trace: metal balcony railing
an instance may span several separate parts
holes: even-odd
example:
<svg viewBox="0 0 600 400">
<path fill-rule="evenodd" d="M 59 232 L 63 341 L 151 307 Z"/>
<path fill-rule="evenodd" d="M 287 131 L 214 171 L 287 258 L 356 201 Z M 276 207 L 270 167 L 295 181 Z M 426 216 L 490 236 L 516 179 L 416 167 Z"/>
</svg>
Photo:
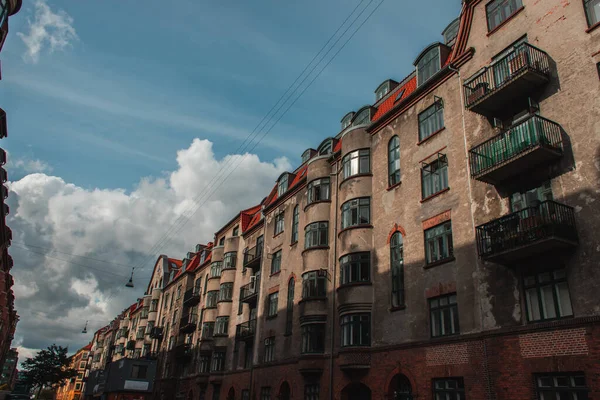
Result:
<svg viewBox="0 0 600 400">
<path fill-rule="evenodd" d="M 259 262 L 262 256 L 263 251 L 263 247 L 262 245 L 258 245 L 249 249 L 244 252 L 244 267 L 245 267 L 256 262 Z"/>
<path fill-rule="evenodd" d="M 258 293 L 260 283 L 260 279 L 256 276 L 255 280 L 241 287 L 241 291 L 240 298 L 241 296 L 241 301 L 246 302 L 255 299 Z"/>
<path fill-rule="evenodd" d="M 184 297 L 183 304 L 186 306 L 190 307 L 195 305 L 199 303 L 200 301 L 200 295 L 201 295 L 200 291 L 198 287 L 195 287 L 190 289 L 185 292 Z"/>
<path fill-rule="evenodd" d="M 513 261 L 544 252 L 577 245 L 578 239 L 575 220 L 575 214 L 573 208 L 553 201 L 545 201 L 536 206 L 526 208 L 476 227 L 476 238 L 479 255 L 484 259 L 501 262 Z"/>
<path fill-rule="evenodd" d="M 194 331 L 196 329 L 198 321 L 198 318 L 196 314 L 190 314 L 182 317 L 180 321 L 180 331 L 183 333 L 190 333 Z"/>
<path fill-rule="evenodd" d="M 241 340 L 253 337 L 255 335 L 256 331 L 256 319 L 253 319 L 236 326 L 236 337 Z"/>
</svg>

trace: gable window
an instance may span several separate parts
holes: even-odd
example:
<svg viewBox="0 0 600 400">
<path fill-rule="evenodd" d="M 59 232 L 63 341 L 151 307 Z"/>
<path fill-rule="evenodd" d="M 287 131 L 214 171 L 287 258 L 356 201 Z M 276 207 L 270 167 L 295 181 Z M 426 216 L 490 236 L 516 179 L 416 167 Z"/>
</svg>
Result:
<svg viewBox="0 0 600 400">
<path fill-rule="evenodd" d="M 429 163 L 423 163 L 421 168 L 422 188 L 422 199 L 425 199 L 446 189 L 449 187 L 448 178 L 448 165 L 447 156 L 439 153 L 437 159 Z"/>
<path fill-rule="evenodd" d="M 273 256 L 271 266 L 271 275 L 280 272 L 281 268 L 281 262 L 282 254 L 281 250 L 280 250 L 273 254 Z"/>
<path fill-rule="evenodd" d="M 360 253 L 357 253 L 346 255 L 340 258 L 340 267 L 341 279 L 340 284 L 343 285 L 353 283 L 366 282 L 370 282 L 370 252 L 364 252 Z"/>
<path fill-rule="evenodd" d="M 394 186 L 400 182 L 400 144 L 398 136 L 394 136 L 390 140 L 388 144 L 388 186 Z"/>
<path fill-rule="evenodd" d="M 233 237 L 237 237 L 239 234 L 239 226 L 235 226 L 233 229 L 232 234 Z"/>
<path fill-rule="evenodd" d="M 464 387 L 464 383 L 463 378 L 445 378 L 441 379 L 433 379 L 434 399 L 437 400 L 465 400 Z"/>
<path fill-rule="evenodd" d="M 305 249 L 316 247 L 322 247 L 328 245 L 328 222 L 316 222 L 306 226 L 305 231 Z"/>
<path fill-rule="evenodd" d="M 288 285 L 287 307 L 286 312 L 286 331 L 285 329 L 286 334 L 291 334 L 293 327 L 293 311 L 294 301 L 295 281 L 293 277 L 289 280 Z"/>
<path fill-rule="evenodd" d="M 543 374 L 535 375 L 535 382 L 538 399 L 556 400 L 561 399 L 586 400 L 589 398 L 589 390 L 586 385 L 585 375 L 581 372 L 559 372 L 561 373 Z"/>
<path fill-rule="evenodd" d="M 234 283 L 231 282 L 227 283 L 220 284 L 219 297 L 218 301 L 221 302 L 231 301 L 232 300 L 233 288 L 233 284 Z"/>
<path fill-rule="evenodd" d="M 219 290 L 214 290 L 216 291 L 209 291 L 207 294 L 205 305 L 206 308 L 216 308 L 217 306 L 218 297 L 220 292 Z"/>
<path fill-rule="evenodd" d="M 573 313 L 566 276 L 566 272 L 563 268 L 558 270 L 543 272 L 524 276 L 524 286 L 526 301 L 528 320 L 531 322 L 561 318 L 574 315 Z"/>
<path fill-rule="evenodd" d="M 370 313 L 364 313 L 362 314 L 348 314 L 340 317 L 341 333 L 341 347 L 358 346 L 370 346 Z"/>
<path fill-rule="evenodd" d="M 223 267 L 223 262 L 219 261 L 218 261 L 211 264 L 210 277 L 212 278 L 216 277 L 220 277 Z"/>
<path fill-rule="evenodd" d="M 227 336 L 228 332 L 229 318 L 228 316 L 219 316 L 221 317 L 216 317 L 216 319 L 214 327 L 214 336 Z"/>
<path fill-rule="evenodd" d="M 325 273 L 321 273 L 321 271 L 311 271 L 303 274 L 302 277 L 303 279 L 302 296 L 303 299 L 317 298 L 321 298 L 326 297 L 327 277 Z"/>
<path fill-rule="evenodd" d="M 307 199 L 308 204 L 321 201 L 326 201 L 330 200 L 330 178 L 321 178 L 312 181 L 308 184 Z"/>
<path fill-rule="evenodd" d="M 419 114 L 418 118 L 419 122 L 419 140 L 422 141 L 432 135 L 439 131 L 444 127 L 444 123 L 443 102 L 439 100 Z"/>
<path fill-rule="evenodd" d="M 342 211 L 342 215 L 341 228 L 344 229 L 352 226 L 367 225 L 370 223 L 370 197 L 364 197 L 350 200 L 343 204 L 341 209 Z"/>
<path fill-rule="evenodd" d="M 416 65 L 417 71 L 418 82 L 418 86 L 420 86 L 430 79 L 432 77 L 441 69 L 440 50 L 440 46 L 435 46 L 420 56 Z"/>
<path fill-rule="evenodd" d="M 275 337 L 269 337 L 264 340 L 264 362 L 272 362 L 275 358 Z"/>
<path fill-rule="evenodd" d="M 278 292 L 277 292 L 270 294 L 268 297 L 268 312 L 267 316 L 269 317 L 273 317 L 277 316 L 278 306 Z"/>
<path fill-rule="evenodd" d="M 279 180 L 278 185 L 278 197 L 280 197 L 287 191 L 288 187 L 288 174 L 284 174 Z"/>
<path fill-rule="evenodd" d="M 229 252 L 224 254 L 223 267 L 223 269 L 235 269 L 236 266 L 237 252 Z"/>
<path fill-rule="evenodd" d="M 403 238 L 400 232 L 397 232 L 392 235 L 390 242 L 390 252 L 392 287 L 392 307 L 399 307 L 404 305 L 404 273 L 403 266 L 404 268 L 403 253 Z"/>
<path fill-rule="evenodd" d="M 426 230 L 425 231 L 425 241 L 426 263 L 430 264 L 452 258 L 453 256 L 453 251 L 452 228 L 451 221 L 446 222 Z"/>
<path fill-rule="evenodd" d="M 494 0 L 487 4 L 486 9 L 488 27 L 488 31 L 492 31 L 499 26 L 510 17 L 523 6 L 522 0 Z"/>
<path fill-rule="evenodd" d="M 325 323 L 310 323 L 312 324 L 303 325 L 301 329 L 302 331 L 302 344 L 301 351 L 303 354 L 312 353 L 323 353 L 325 346 Z"/>
<path fill-rule="evenodd" d="M 291 244 L 296 243 L 298 240 L 299 217 L 299 207 L 300 206 L 296 205 L 293 212 L 292 227 Z"/>
<path fill-rule="evenodd" d="M 457 302 L 457 297 L 455 293 L 434 298 L 429 300 L 430 312 L 431 336 L 434 337 L 454 335 L 460 333 Z"/>
<path fill-rule="evenodd" d="M 370 149 L 364 149 L 362 150 L 357 150 L 349 153 L 343 157 L 342 162 L 342 180 L 346 179 L 352 176 L 362 174 L 368 174 L 370 171 Z"/>
<path fill-rule="evenodd" d="M 281 211 L 275 215 L 274 235 L 278 235 L 284 231 L 284 211 Z"/>
</svg>

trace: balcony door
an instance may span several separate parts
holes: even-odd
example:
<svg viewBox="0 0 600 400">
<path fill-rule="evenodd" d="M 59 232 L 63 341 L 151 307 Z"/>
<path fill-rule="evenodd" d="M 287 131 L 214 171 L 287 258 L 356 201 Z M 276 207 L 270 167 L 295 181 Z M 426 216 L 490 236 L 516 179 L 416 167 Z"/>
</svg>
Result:
<svg viewBox="0 0 600 400">
<path fill-rule="evenodd" d="M 552 190 L 550 181 L 549 181 L 536 188 L 523 192 L 513 193 L 510 198 L 510 202 L 511 212 L 515 212 L 530 208 L 536 208 L 541 202 L 553 200 Z"/>
<path fill-rule="evenodd" d="M 527 65 L 527 52 L 528 48 L 521 45 L 527 42 L 527 37 L 525 36 L 497 55 L 493 59 L 492 67 L 494 72 L 495 87 L 500 87 L 513 76 L 512 75 L 518 72 Z"/>
</svg>

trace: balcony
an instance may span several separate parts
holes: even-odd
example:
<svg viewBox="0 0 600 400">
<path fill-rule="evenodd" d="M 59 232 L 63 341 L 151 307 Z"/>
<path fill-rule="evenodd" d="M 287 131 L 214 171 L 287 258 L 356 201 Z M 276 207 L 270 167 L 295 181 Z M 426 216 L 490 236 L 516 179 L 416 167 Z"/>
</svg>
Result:
<svg viewBox="0 0 600 400">
<path fill-rule="evenodd" d="M 133 340 L 129 340 L 126 345 L 126 350 L 135 350 L 135 346 L 136 342 Z"/>
<path fill-rule="evenodd" d="M 147 319 L 148 317 L 149 311 L 149 307 L 143 307 L 140 312 L 140 319 Z"/>
<path fill-rule="evenodd" d="M 520 175 L 526 170 L 536 166 L 549 163 L 563 156 L 563 150 L 561 128 L 557 123 L 536 115 L 532 115 L 524 121 L 518 123 L 501 133 L 473 148 L 469 151 L 470 165 L 472 178 L 492 184 L 497 184 L 512 177 Z"/>
<path fill-rule="evenodd" d="M 263 251 L 263 245 L 258 245 L 251 248 L 244 252 L 244 256 L 243 267 L 248 268 L 255 270 L 260 268 L 260 264 Z"/>
<path fill-rule="evenodd" d="M 253 319 L 236 326 L 236 340 L 247 340 L 251 339 L 255 336 L 256 330 L 256 319 Z"/>
<path fill-rule="evenodd" d="M 499 115 L 519 97 L 528 97 L 531 91 L 547 83 L 550 78 L 550 60 L 548 54 L 526 42 L 514 48 L 511 52 L 488 66 L 467 80 L 464 86 L 465 107 L 469 110 L 490 117 Z"/>
<path fill-rule="evenodd" d="M 174 356 L 177 361 L 184 362 L 189 362 L 192 358 L 193 354 L 192 353 L 192 349 L 190 344 L 183 344 L 175 347 L 173 351 L 174 351 Z"/>
<path fill-rule="evenodd" d="M 195 331 L 197 327 L 198 319 L 196 314 L 190 314 L 181 318 L 180 323 L 180 333 L 191 333 Z"/>
<path fill-rule="evenodd" d="M 163 328 L 161 327 L 153 327 L 150 332 L 150 335 L 149 335 L 151 339 L 162 339 L 163 337 Z"/>
<path fill-rule="evenodd" d="M 482 259 L 502 264 L 508 264 L 535 256 L 543 253 L 558 252 L 574 248 L 578 243 L 578 238 L 575 221 L 575 216 L 573 208 L 553 201 L 545 201 L 534 207 L 530 207 L 513 213 L 479 226 L 476 229 L 476 236 L 479 255 Z"/>
<path fill-rule="evenodd" d="M 258 297 L 258 293 L 260 281 L 257 276 L 253 281 L 241 287 L 240 301 L 255 305 Z"/>
<path fill-rule="evenodd" d="M 185 292 L 184 297 L 183 303 L 185 307 L 192 307 L 200 303 L 200 293 L 199 288 L 195 287 L 191 289 L 190 289 Z"/>
</svg>

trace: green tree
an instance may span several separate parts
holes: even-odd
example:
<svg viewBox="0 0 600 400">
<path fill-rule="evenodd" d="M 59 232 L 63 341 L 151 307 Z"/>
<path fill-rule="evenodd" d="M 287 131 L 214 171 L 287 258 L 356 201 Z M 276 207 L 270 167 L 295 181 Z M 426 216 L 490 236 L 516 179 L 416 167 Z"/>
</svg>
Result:
<svg viewBox="0 0 600 400">
<path fill-rule="evenodd" d="M 69 367 L 69 358 L 67 355 L 68 348 L 53 344 L 46 349 L 40 350 L 34 357 L 26 359 L 22 364 L 22 369 L 25 382 L 37 388 L 38 399 L 43 388 L 54 388 L 64 385 L 67 379 L 73 378 L 77 375 L 77 371 Z"/>
</svg>

